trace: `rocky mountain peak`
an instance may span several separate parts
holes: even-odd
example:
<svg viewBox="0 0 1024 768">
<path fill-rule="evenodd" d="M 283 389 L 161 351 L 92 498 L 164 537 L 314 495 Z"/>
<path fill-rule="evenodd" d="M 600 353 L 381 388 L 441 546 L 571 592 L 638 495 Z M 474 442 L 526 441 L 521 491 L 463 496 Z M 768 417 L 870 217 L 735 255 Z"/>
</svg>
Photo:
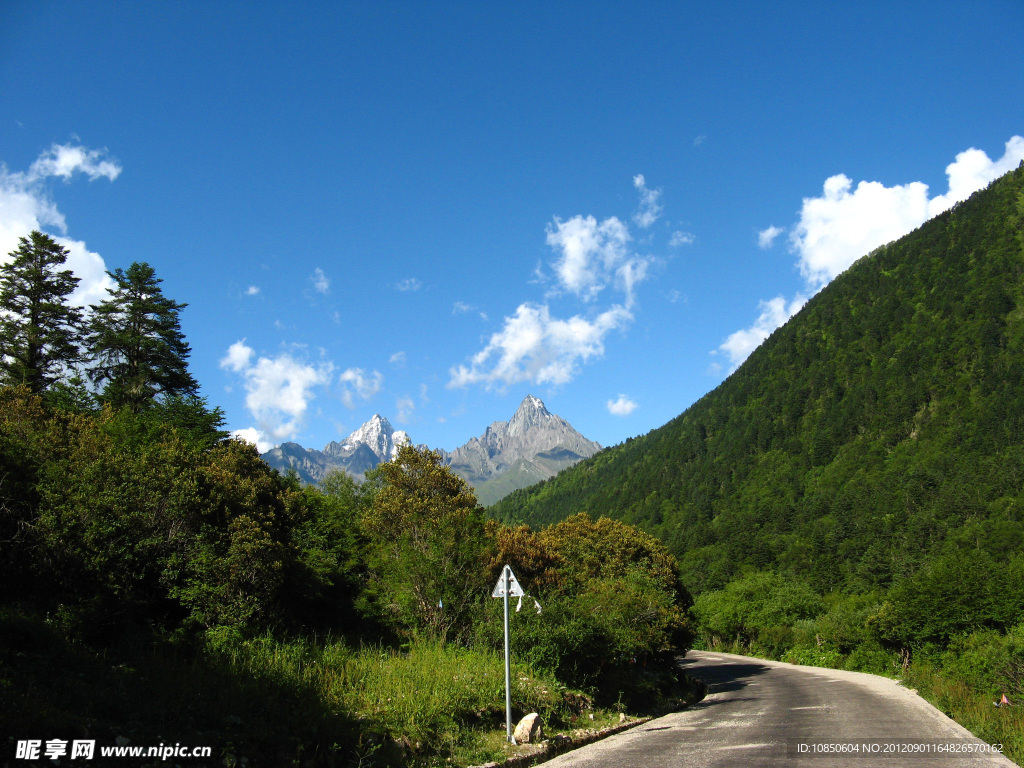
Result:
<svg viewBox="0 0 1024 768">
<path fill-rule="evenodd" d="M 528 394 L 508 422 L 498 421 L 491 424 L 479 438 L 475 437 L 451 453 L 438 451 L 455 472 L 475 486 L 482 504 L 490 504 L 510 491 L 552 476 L 562 469 L 600 450 L 601 446 L 583 437 L 565 420 L 549 411 L 539 398 Z M 362 481 L 366 473 L 381 462 L 394 460 L 400 446 L 411 441 L 406 431 L 395 429 L 385 417 L 376 414 L 341 442 L 330 442 L 322 451 L 308 450 L 294 443 L 286 443 L 263 455 L 266 462 L 282 471 L 295 470 L 305 482 L 316 483 L 330 471 L 342 469 Z"/>
<path fill-rule="evenodd" d="M 507 435 L 511 437 L 524 434 L 529 430 L 541 426 L 546 426 L 554 419 L 558 418 L 550 413 L 540 399 L 531 395 L 527 395 L 513 416 L 507 424 Z"/>
<path fill-rule="evenodd" d="M 455 472 L 473 484 L 482 503 L 489 504 L 512 490 L 552 476 L 562 469 L 600 450 L 600 445 L 583 437 L 564 419 L 550 412 L 539 398 L 528 394 L 510 420 L 493 422 L 479 438 L 471 438 L 465 445 L 443 455 Z"/>
</svg>

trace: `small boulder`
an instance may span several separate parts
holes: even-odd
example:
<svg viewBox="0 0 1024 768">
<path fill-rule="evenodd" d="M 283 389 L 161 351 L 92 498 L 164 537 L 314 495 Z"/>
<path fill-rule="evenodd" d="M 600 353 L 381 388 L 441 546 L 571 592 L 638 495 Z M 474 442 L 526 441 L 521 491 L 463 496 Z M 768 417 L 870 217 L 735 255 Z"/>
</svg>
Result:
<svg viewBox="0 0 1024 768">
<path fill-rule="evenodd" d="M 535 712 L 527 715 L 518 723 L 514 731 L 514 737 L 517 743 L 538 743 L 544 739 L 542 723 L 539 714 Z"/>
</svg>

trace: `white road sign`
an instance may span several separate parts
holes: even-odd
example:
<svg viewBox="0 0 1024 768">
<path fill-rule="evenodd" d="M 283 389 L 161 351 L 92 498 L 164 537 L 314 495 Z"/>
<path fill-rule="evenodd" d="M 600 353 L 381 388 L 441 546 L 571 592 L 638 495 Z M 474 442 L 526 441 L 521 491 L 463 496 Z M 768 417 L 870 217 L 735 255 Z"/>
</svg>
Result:
<svg viewBox="0 0 1024 768">
<path fill-rule="evenodd" d="M 524 596 L 525 593 L 518 582 L 516 578 L 509 567 L 508 571 L 509 597 L 517 597 Z M 505 596 L 505 573 L 503 572 L 496 585 L 492 593 L 492 597 L 499 598 Z"/>
</svg>

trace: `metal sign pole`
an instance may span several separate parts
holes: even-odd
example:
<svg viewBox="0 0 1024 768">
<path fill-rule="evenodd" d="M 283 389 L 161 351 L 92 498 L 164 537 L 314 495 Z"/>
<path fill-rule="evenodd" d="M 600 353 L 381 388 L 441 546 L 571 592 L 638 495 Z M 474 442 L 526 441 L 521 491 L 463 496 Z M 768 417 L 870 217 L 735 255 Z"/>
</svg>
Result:
<svg viewBox="0 0 1024 768">
<path fill-rule="evenodd" d="M 510 662 L 509 604 L 510 578 L 511 568 L 507 565 L 503 568 L 504 594 L 504 635 L 505 665 L 506 709 L 507 742 L 515 743 L 512 731 L 511 718 Z"/>
<path fill-rule="evenodd" d="M 506 711 L 506 719 L 507 741 L 516 745 L 511 722 L 511 680 L 510 657 L 509 608 L 509 597 L 518 596 L 521 600 L 524 595 L 523 589 L 519 584 L 510 566 L 506 564 L 492 594 L 494 598 L 502 597 L 504 601 L 504 627 L 505 661 Z"/>
</svg>

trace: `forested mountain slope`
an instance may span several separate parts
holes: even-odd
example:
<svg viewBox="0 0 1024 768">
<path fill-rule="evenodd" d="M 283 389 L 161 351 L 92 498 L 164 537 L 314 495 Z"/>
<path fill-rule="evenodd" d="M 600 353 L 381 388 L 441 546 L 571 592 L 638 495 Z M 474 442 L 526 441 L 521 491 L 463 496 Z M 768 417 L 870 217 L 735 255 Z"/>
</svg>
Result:
<svg viewBox="0 0 1024 768">
<path fill-rule="evenodd" d="M 696 593 L 725 585 L 745 566 L 780 571 L 805 580 L 820 591 L 842 589 L 861 593 L 888 586 L 935 557 L 955 552 L 983 573 L 1023 551 L 1024 528 L 1024 165 L 920 228 L 858 261 L 776 332 L 725 382 L 665 426 L 601 453 L 546 482 L 514 493 L 491 509 L 498 518 L 544 525 L 581 511 L 626 520 L 660 536 L 680 560 L 684 583 Z"/>
</svg>

